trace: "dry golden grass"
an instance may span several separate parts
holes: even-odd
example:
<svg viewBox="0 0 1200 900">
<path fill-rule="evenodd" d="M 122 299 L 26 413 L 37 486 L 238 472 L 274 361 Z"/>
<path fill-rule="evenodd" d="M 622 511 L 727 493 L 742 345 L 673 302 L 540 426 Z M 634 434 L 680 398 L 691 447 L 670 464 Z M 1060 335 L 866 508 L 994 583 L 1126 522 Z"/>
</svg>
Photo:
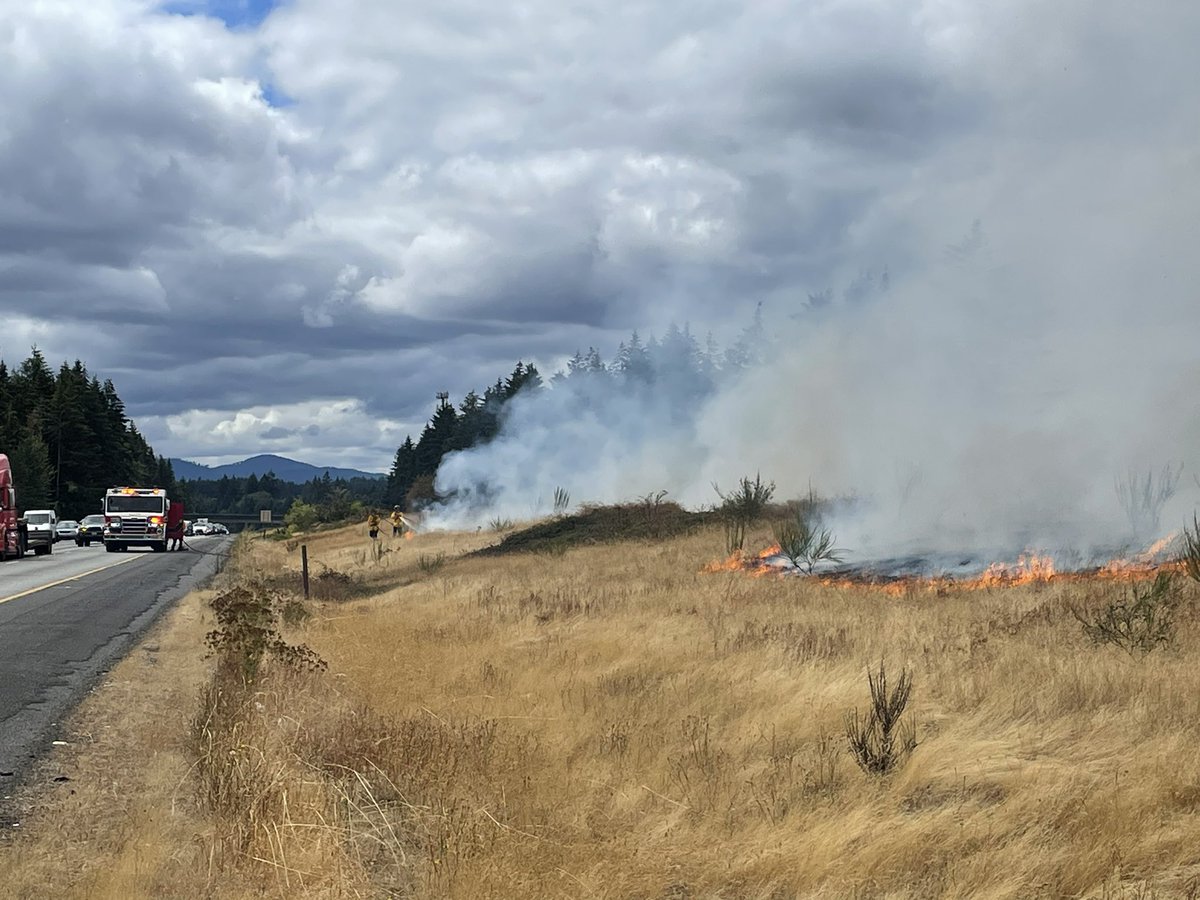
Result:
<svg viewBox="0 0 1200 900">
<path fill-rule="evenodd" d="M 325 675 L 301 675 L 276 666 L 242 694 L 213 680 L 190 731 L 196 767 L 187 782 L 204 815 L 191 825 L 208 855 L 165 867 L 176 892 L 223 877 L 223 896 L 403 896 L 427 898 L 659 898 L 1196 897 L 1200 892 L 1200 672 L 1192 663 L 1200 646 L 1196 587 L 1188 585 L 1176 646 L 1139 660 L 1086 640 L 1069 607 L 1106 603 L 1122 584 L 1063 581 L 977 591 L 915 590 L 899 598 L 867 588 L 697 571 L 724 546 L 718 530 L 657 545 L 612 545 L 552 554 L 465 559 L 461 554 L 496 539 L 490 534 L 421 535 L 411 542 L 387 540 L 378 555 L 358 528 L 308 538 L 310 559 L 349 576 L 340 600 L 312 605 L 314 616 L 287 639 L 306 642 L 330 663 Z M 921 743 L 907 765 L 883 780 L 860 773 L 845 745 L 843 715 L 867 704 L 866 670 L 881 660 L 915 670 L 914 715 Z M 239 563 L 240 576 L 295 590 L 299 553 L 295 546 L 254 540 Z"/>
<path fill-rule="evenodd" d="M 1200 763 L 1191 753 L 1200 723 L 1200 674 L 1190 662 L 1200 642 L 1194 617 L 1184 617 L 1178 648 L 1137 661 L 1085 640 L 1068 604 L 1101 602 L 1121 585 L 1063 583 L 960 593 L 916 591 L 899 599 L 865 588 L 827 588 L 807 580 L 698 574 L 722 543 L 716 532 L 654 546 L 613 545 L 548 556 L 454 559 L 487 535 L 424 536 L 373 563 L 357 533 L 314 541 L 311 552 L 389 589 L 370 599 L 323 608 L 304 639 L 329 661 L 339 704 L 322 706 L 306 726 L 315 741 L 387 798 L 404 857 L 402 882 L 417 896 L 458 897 L 1121 896 L 1154 890 L 1156 896 L 1187 895 L 1200 877 Z M 908 767 L 882 782 L 859 773 L 844 746 L 843 715 L 866 704 L 865 670 L 881 658 L 915 669 L 920 746 Z M 422 575 L 413 558 L 441 552 L 451 561 L 436 573 Z M 286 564 L 282 548 L 262 547 L 260 567 L 269 571 Z"/>
</svg>

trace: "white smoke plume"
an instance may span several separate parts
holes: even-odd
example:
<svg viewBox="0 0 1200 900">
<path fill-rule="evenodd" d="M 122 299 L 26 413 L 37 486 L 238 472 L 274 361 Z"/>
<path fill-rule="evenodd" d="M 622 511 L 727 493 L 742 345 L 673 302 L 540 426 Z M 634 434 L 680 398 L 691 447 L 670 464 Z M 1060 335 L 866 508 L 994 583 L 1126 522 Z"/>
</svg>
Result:
<svg viewBox="0 0 1200 900">
<path fill-rule="evenodd" d="M 991 91 L 988 114 L 976 129 L 917 164 L 904 184 L 893 184 L 847 243 L 841 283 L 863 263 L 891 267 L 890 287 L 862 301 L 841 297 L 819 311 L 765 307 L 766 359 L 681 409 L 676 391 L 612 392 L 580 402 L 578 391 L 556 388 L 516 402 L 497 441 L 447 458 L 438 474 L 438 490 L 478 499 L 478 486 L 488 484 L 493 515 L 523 517 L 545 508 L 559 485 L 580 501 L 613 502 L 664 489 L 685 506 L 714 503 L 713 481 L 725 486 L 756 470 L 777 483 L 780 497 L 817 493 L 854 498 L 829 523 L 858 560 L 908 552 L 1016 552 L 1028 547 L 1089 556 L 1128 542 L 1132 530 L 1113 485 L 1119 476 L 1184 466 L 1178 492 L 1162 509 L 1161 532 L 1177 529 L 1197 506 L 1200 445 L 1200 63 L 1187 42 L 1200 14 L 1188 6 L 1159 3 L 1134 11 L 1099 3 L 1047 21 L 1043 32 L 1016 35 L 997 27 L 996 44 L 1023 73 Z M 463 518 L 467 505 L 442 510 L 446 521 Z M 814 286 L 796 284 L 797 300 Z"/>
</svg>

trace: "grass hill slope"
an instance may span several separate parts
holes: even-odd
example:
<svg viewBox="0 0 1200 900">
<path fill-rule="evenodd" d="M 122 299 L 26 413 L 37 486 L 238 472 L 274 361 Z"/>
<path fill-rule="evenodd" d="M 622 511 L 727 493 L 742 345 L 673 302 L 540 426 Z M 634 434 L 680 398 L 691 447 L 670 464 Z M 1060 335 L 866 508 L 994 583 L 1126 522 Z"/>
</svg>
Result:
<svg viewBox="0 0 1200 900">
<path fill-rule="evenodd" d="M 137 745 L 138 729 L 121 727 L 136 675 L 115 672 L 107 720 L 78 725 L 90 742 L 51 771 L 88 798 L 61 790 L 25 822 L 10 854 L 0 854 L 0 878 L 15 889 L 88 896 L 86 879 L 126 872 L 161 895 L 465 898 L 927 898 L 1194 897 L 1200 881 L 1200 763 L 1194 751 L 1200 714 L 1200 589 L 1182 576 L 1176 585 L 1170 645 L 1134 655 L 1092 640 L 1081 626 L 1147 583 L 1110 578 L 1057 580 L 984 590 L 915 586 L 905 593 L 808 579 L 699 572 L 725 551 L 723 530 L 714 524 L 661 540 L 591 543 L 546 553 L 478 554 L 496 535 L 432 533 L 371 543 L 361 527 L 280 541 L 243 541 L 225 578 L 183 624 L 193 644 L 154 635 L 154 671 L 168 680 L 173 647 L 197 665 L 202 630 L 215 651 L 186 710 L 156 719 L 154 740 Z M 915 678 L 903 718 L 918 746 L 885 777 L 857 765 L 846 727 L 868 717 L 868 675 L 882 660 L 894 678 L 905 667 Z M 158 771 L 142 792 L 139 769 L 159 745 L 180 748 L 172 771 Z M 125 768 L 90 780 L 79 757 L 104 748 Z M 313 601 L 299 599 L 300 540 L 313 566 Z M 138 816 L 118 808 L 136 794 Z M 107 815 L 122 829 L 92 827 Z"/>
</svg>

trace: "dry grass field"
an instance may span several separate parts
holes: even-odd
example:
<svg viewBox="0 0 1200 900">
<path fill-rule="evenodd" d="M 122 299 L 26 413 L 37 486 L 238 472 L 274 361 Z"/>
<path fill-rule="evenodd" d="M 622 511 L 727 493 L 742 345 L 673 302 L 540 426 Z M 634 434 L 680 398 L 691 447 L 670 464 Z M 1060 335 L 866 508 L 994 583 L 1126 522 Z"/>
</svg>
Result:
<svg viewBox="0 0 1200 900">
<path fill-rule="evenodd" d="M 598 898 L 786 900 L 790 898 L 1158 898 L 1200 896 L 1200 624 L 1197 585 L 1180 577 L 1174 643 L 1141 657 L 1089 641 L 1072 609 L 1102 609 L 1130 589 L 1123 579 L 1060 579 L 977 590 L 915 585 L 904 591 L 700 570 L 725 549 L 720 529 L 710 526 L 688 536 L 495 556 L 467 555 L 497 540 L 493 534 L 431 534 L 386 542 L 377 554 L 360 527 L 306 538 L 315 578 L 307 615 L 285 595 L 298 589 L 296 544 L 247 540 L 222 586 L 258 583 L 245 597 L 276 591 L 280 638 L 260 619 L 264 662 L 243 687 L 244 641 L 174 690 L 188 702 L 153 722 L 160 735 L 127 748 L 135 756 L 152 744 L 176 748 L 158 776 L 142 778 L 141 814 L 120 807 L 121 841 L 103 840 L 95 823 L 64 850 L 62 816 L 113 815 L 99 797 L 93 811 L 49 800 L 20 839 L 0 846 L 0 884 L 31 884 L 52 847 L 63 867 L 103 873 L 140 860 L 132 890 L 86 890 L 97 878 L 67 880 L 55 896 Z M 911 757 L 885 778 L 861 771 L 847 747 L 845 715 L 868 708 L 867 672 L 883 660 L 894 674 L 906 666 L 916 679 L 908 711 L 919 743 Z M 170 651 L 194 668 L 204 652 L 196 623 L 180 629 Z M 124 701 L 134 735 L 151 725 Z M 328 665 L 314 673 L 313 658 L 289 649 L 303 643 Z"/>
</svg>

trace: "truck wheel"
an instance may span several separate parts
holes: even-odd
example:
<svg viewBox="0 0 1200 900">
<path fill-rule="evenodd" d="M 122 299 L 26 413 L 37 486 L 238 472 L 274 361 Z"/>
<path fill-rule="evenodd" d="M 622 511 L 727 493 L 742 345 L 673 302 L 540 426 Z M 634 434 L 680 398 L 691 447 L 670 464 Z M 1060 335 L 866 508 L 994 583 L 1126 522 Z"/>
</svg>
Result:
<svg viewBox="0 0 1200 900">
<path fill-rule="evenodd" d="M 49 555 L 51 551 L 51 545 L 39 545 L 34 548 L 34 552 L 36 556 L 42 556 Z"/>
<path fill-rule="evenodd" d="M 115 544 L 107 541 L 104 544 L 105 550 L 108 552 L 116 552 L 117 548 Z"/>
<path fill-rule="evenodd" d="M 156 542 L 152 544 L 152 548 L 154 552 L 165 552 L 167 548 L 167 542 Z"/>
</svg>

